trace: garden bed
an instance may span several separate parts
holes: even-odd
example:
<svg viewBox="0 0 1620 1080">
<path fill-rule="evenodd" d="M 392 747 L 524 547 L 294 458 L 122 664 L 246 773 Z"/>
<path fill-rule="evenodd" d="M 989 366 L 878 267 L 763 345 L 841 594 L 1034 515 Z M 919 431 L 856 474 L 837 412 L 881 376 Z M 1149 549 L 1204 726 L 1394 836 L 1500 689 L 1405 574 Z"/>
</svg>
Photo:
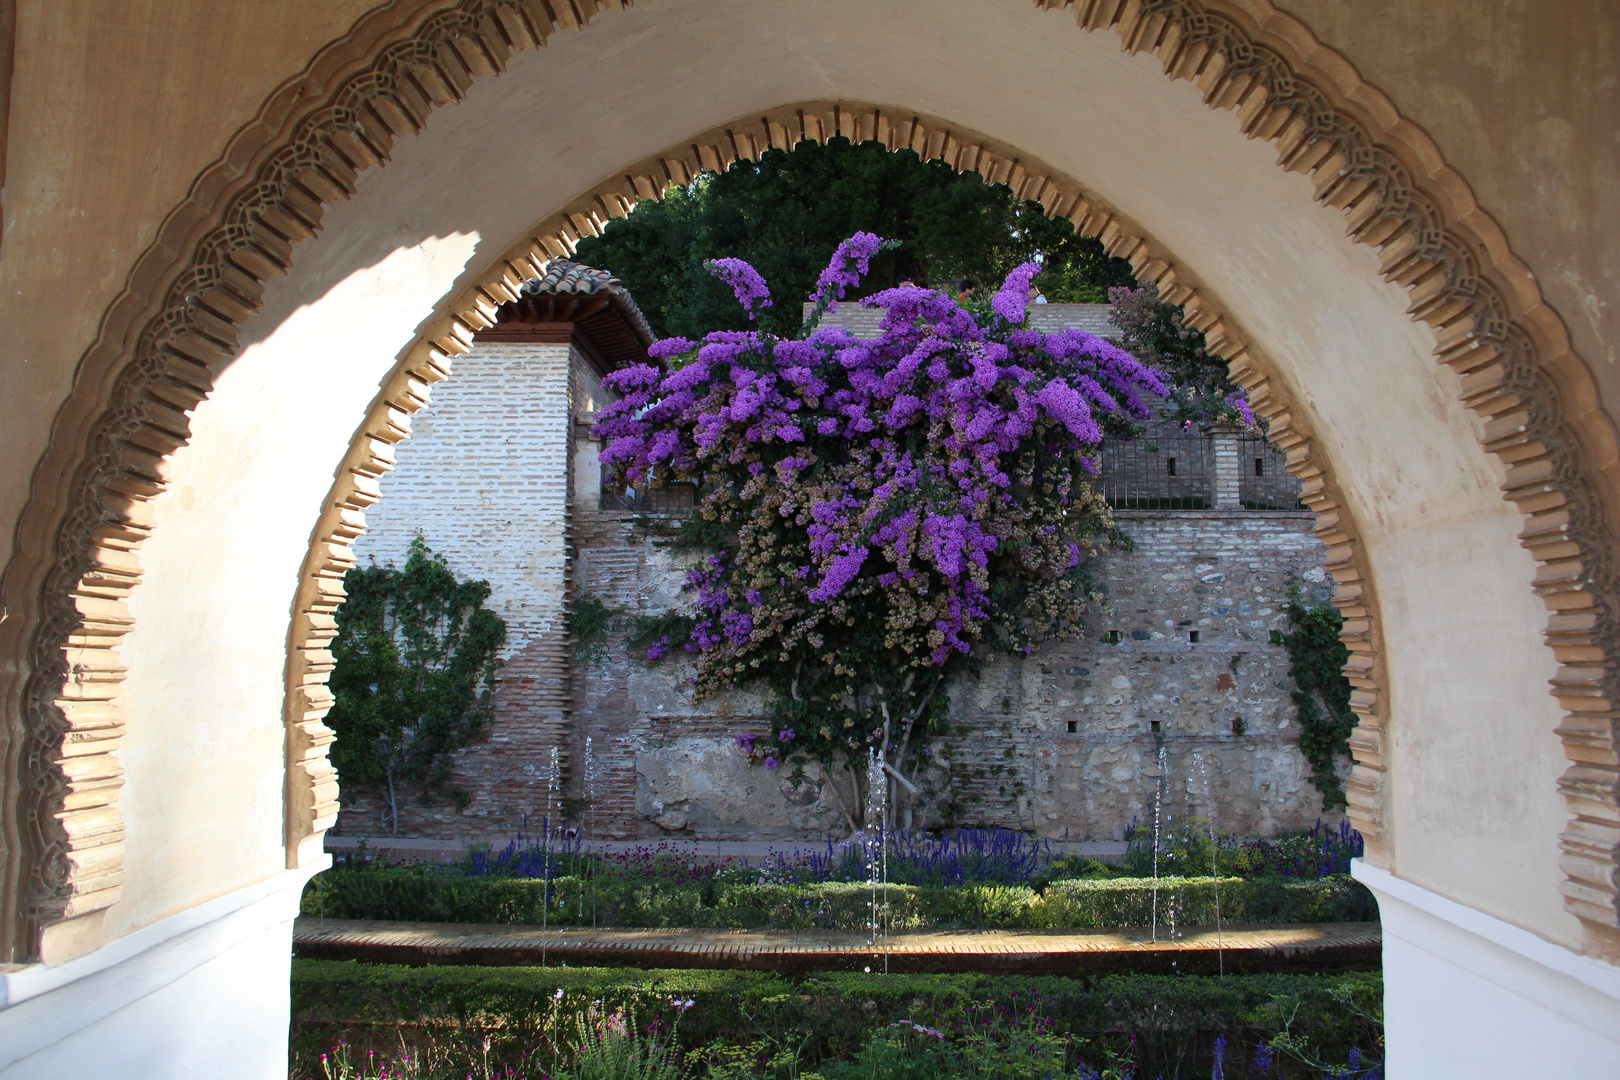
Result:
<svg viewBox="0 0 1620 1080">
<path fill-rule="evenodd" d="M 1374 974 L 1207 976 L 1106 976 L 1086 979 L 945 975 L 874 975 L 825 973 L 792 980 L 772 973 L 568 968 L 418 968 L 302 960 L 293 962 L 292 1078 L 326 1080 L 320 1056 L 343 1043 L 348 1060 L 363 1061 L 370 1050 L 394 1061 L 409 1051 L 423 1076 L 561 1076 L 556 1056 L 583 1027 L 663 1043 L 694 1077 L 861 1077 L 1052 1076 L 1133 1078 L 1210 1077 L 1219 1046 L 1224 1079 L 1370 1076 L 1382 1044 L 1381 978 Z M 893 1050 L 891 1068 L 874 1059 Z M 1353 1071 L 1330 1071 L 1361 1060 Z"/>
</svg>

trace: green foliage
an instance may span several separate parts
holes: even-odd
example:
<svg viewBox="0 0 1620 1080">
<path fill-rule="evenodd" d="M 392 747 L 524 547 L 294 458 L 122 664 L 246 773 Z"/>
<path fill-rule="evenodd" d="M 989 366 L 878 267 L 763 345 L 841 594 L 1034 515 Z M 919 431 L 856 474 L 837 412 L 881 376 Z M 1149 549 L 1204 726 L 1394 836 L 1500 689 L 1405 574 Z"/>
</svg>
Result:
<svg viewBox="0 0 1620 1080">
<path fill-rule="evenodd" d="M 725 172 L 670 190 L 661 202 L 642 202 L 628 218 L 610 223 L 601 237 L 582 239 L 576 256 L 583 262 L 610 270 L 624 281 L 658 332 L 695 338 L 715 329 L 753 329 L 726 286 L 706 273 L 704 259 L 738 256 L 752 264 L 772 286 L 773 306 L 765 309 L 758 328 L 790 335 L 799 328 L 800 305 L 841 240 L 861 230 L 898 240 L 898 247 L 878 255 L 858 296 L 892 286 L 907 278 L 931 285 L 970 277 L 992 287 L 1016 266 L 1039 256 L 1045 267 L 1038 284 L 1051 301 L 1106 303 L 1108 287 L 1135 284 L 1127 261 L 1107 256 L 1096 239 L 1076 236 L 1069 221 L 1048 219 L 1037 202 L 1017 200 L 1005 185 L 987 186 L 977 174 L 960 174 L 941 161 L 924 162 L 910 149 L 891 153 L 879 143 L 853 144 L 839 137 L 825 144 L 802 142 L 790 152 L 770 150 L 756 162 L 738 161 Z"/>
<path fill-rule="evenodd" d="M 1113 306 L 1108 319 L 1121 332 L 1121 346 L 1139 360 L 1166 373 L 1174 390 L 1169 402 L 1174 413 L 1201 424 L 1224 423 L 1252 426 L 1253 420 L 1237 402 L 1247 402 L 1245 391 L 1231 380 L 1225 360 L 1207 350 L 1203 334 L 1185 324 L 1183 308 L 1161 301 L 1157 284 L 1151 282 L 1139 287 L 1121 286 L 1108 289 L 1108 297 Z"/>
<path fill-rule="evenodd" d="M 679 885 L 646 883 L 610 875 L 559 875 L 547 883 L 532 879 L 465 877 L 453 871 L 338 871 L 318 875 L 304 891 L 302 914 L 315 917 L 517 925 L 569 925 L 575 922 L 611 927 L 863 930 L 870 922 L 870 887 L 861 883 L 790 884 L 723 880 Z M 1092 929 L 1150 924 L 1155 892 L 1151 878 L 1054 881 L 1042 888 L 986 884 L 936 888 L 890 884 L 887 889 L 888 924 L 897 930 L 970 929 Z M 1303 923 L 1377 920 L 1376 905 L 1364 888 L 1344 875 L 1313 881 L 1274 877 L 1219 880 L 1219 909 L 1224 923 Z M 1213 878 L 1161 878 L 1157 889 L 1161 921 L 1173 906 L 1179 925 L 1213 925 L 1217 885 Z"/>
<path fill-rule="evenodd" d="M 849 1060 L 831 1062 L 822 1068 L 826 1080 L 935 1080 L 946 1077 L 956 1080 L 1045 1080 L 1064 1072 L 1070 1052 L 1069 1041 L 1053 1030 L 1049 1022 L 1033 1011 L 1009 1016 L 1005 1011 L 991 1007 L 963 1009 L 950 1033 L 908 1018 L 879 1029 Z"/>
<path fill-rule="evenodd" d="M 1308 607 L 1298 587 L 1290 589 L 1287 611 L 1292 625 L 1290 632 L 1272 631 L 1272 642 L 1286 647 L 1290 656 L 1290 670 L 1297 688 L 1291 693 L 1301 731 L 1300 750 L 1312 768 L 1312 783 L 1321 794 L 1326 809 L 1342 809 L 1348 804 L 1339 771 L 1339 760 L 1350 758 L 1349 739 L 1358 721 L 1350 706 L 1351 686 L 1342 669 L 1350 654 L 1340 638 L 1344 618 L 1330 602 Z"/>
<path fill-rule="evenodd" d="M 591 666 L 598 666 L 606 657 L 607 636 L 616 619 L 626 614 L 621 610 L 609 608 L 595 594 L 585 593 L 579 597 L 566 620 L 567 628 L 574 638 L 574 655 L 579 662 Z"/>
<path fill-rule="evenodd" d="M 454 753 L 482 735 L 490 713 L 497 652 L 506 637 L 505 621 L 481 606 L 491 592 L 487 581 L 460 581 L 418 536 L 412 543 L 405 568 L 375 566 L 350 570 L 344 579 L 347 598 L 337 613 L 338 634 L 331 647 L 336 661 L 329 683 L 336 702 L 325 721 L 338 733 L 330 754 L 346 784 L 381 787 L 385 800 L 385 819 L 397 830 L 398 800 L 405 789 L 414 788 L 423 803 L 444 792 L 464 808 L 468 796 L 449 785 Z"/>
<path fill-rule="evenodd" d="M 627 644 L 631 649 L 642 649 L 662 639 L 667 638 L 674 641 L 684 641 L 690 636 L 697 619 L 689 613 L 674 608 L 656 615 L 646 616 L 636 616 Z"/>
<path fill-rule="evenodd" d="M 319 1056 L 343 1040 L 358 1057 L 369 1047 L 396 1054 L 406 1031 L 421 1046 L 461 1049 L 470 1071 L 488 1063 L 540 1057 L 580 1020 L 621 1012 L 646 1032 L 689 1000 L 674 1036 L 695 1068 L 715 1069 L 710 1076 L 796 1078 L 893 1074 L 847 1072 L 850 1063 L 888 1060 L 888 1048 L 868 1049 L 876 1043 L 927 1034 L 896 1030 L 902 1021 L 943 1031 L 965 1057 L 994 1046 L 1016 1054 L 1040 1053 L 1054 1039 L 1068 1040 L 1071 1067 L 1079 1057 L 1097 1067 L 1112 1057 L 1122 1076 L 1208 1076 L 1213 1044 L 1222 1035 L 1231 1041 L 1228 1063 L 1265 1041 L 1299 1059 L 1343 1061 L 1352 1045 L 1368 1051 L 1381 1043 L 1382 983 L 1379 974 L 1178 976 L 1024 977 L 981 975 L 821 973 L 794 980 L 770 972 L 512 967 L 408 967 L 295 959 L 291 973 L 293 1077 L 321 1077 Z M 1118 1051 L 1133 1042 L 1134 1070 Z M 1320 1070 L 1291 1070 L 1283 1076 L 1321 1075 Z M 935 1071 L 942 1080 L 960 1072 Z"/>
<path fill-rule="evenodd" d="M 653 1037 L 641 1034 L 634 1013 L 621 1010 L 600 1011 L 575 1014 L 569 1046 L 568 1064 L 556 1066 L 549 1080 L 680 1080 L 686 1072 L 677 1055 L 671 1052 L 671 1048 Z"/>
</svg>

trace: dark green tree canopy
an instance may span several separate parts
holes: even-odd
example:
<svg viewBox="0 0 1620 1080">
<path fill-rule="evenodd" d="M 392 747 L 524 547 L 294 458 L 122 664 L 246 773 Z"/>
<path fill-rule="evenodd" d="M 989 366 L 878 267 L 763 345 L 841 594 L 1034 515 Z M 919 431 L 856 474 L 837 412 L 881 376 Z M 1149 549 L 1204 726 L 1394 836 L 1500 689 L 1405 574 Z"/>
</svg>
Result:
<svg viewBox="0 0 1620 1080">
<path fill-rule="evenodd" d="M 774 306 L 765 309 L 757 328 L 785 335 L 798 331 L 801 304 L 841 240 L 863 230 L 900 241 L 897 247 L 877 255 L 862 285 L 849 299 L 894 286 L 904 279 L 935 286 L 971 277 L 992 291 L 1015 266 L 1036 259 L 1045 267 L 1036 284 L 1051 301 L 1104 303 L 1110 287 L 1135 285 L 1128 262 L 1107 256 L 1097 240 L 1076 235 L 1069 221 L 1047 219 L 1039 203 L 1018 200 L 1006 185 L 987 185 L 978 174 L 962 174 L 940 161 L 924 162 L 911 150 L 892 152 L 876 142 L 854 144 L 840 137 L 825 144 L 802 142 L 790 152 L 771 150 L 757 162 L 739 161 L 724 173 L 703 176 L 691 185 L 671 189 L 662 202 L 641 204 L 630 217 L 610 223 L 601 237 L 583 239 L 576 257 L 588 264 L 610 270 L 624 281 L 658 333 L 699 338 L 710 330 L 753 328 L 727 287 L 704 270 L 705 259 L 735 257 L 750 262 L 770 284 Z"/>
</svg>

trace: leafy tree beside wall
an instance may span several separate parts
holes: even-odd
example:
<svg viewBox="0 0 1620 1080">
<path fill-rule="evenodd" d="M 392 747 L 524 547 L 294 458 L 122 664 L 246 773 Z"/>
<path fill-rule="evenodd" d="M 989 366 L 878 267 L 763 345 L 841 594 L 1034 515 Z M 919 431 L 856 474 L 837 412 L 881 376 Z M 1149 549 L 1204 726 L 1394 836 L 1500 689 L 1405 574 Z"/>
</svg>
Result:
<svg viewBox="0 0 1620 1080">
<path fill-rule="evenodd" d="M 345 576 L 346 600 L 337 613 L 338 634 L 332 647 L 336 663 L 329 682 L 336 701 L 326 721 L 338 735 L 330 753 L 344 784 L 379 788 L 384 802 L 384 824 L 397 835 L 399 799 L 413 793 L 423 804 L 444 793 L 464 809 L 471 797 L 449 784 L 454 754 L 482 736 L 490 717 L 497 652 L 506 639 L 505 621 L 482 606 L 492 591 L 487 581 L 458 581 L 441 556 L 433 554 L 419 535 L 412 543 L 404 570 L 388 565 L 353 569 Z"/>
</svg>

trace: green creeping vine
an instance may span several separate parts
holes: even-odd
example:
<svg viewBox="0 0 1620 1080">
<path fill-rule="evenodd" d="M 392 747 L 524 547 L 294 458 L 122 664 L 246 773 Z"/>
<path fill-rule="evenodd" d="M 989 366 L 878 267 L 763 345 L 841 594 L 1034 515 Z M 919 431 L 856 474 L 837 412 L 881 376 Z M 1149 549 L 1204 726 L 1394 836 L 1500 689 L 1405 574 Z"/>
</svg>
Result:
<svg viewBox="0 0 1620 1080">
<path fill-rule="evenodd" d="M 1290 654 L 1290 673 L 1297 687 L 1291 694 L 1301 731 L 1300 750 L 1312 768 L 1312 783 L 1322 795 L 1325 810 L 1343 810 L 1348 803 L 1338 768 L 1338 759 L 1350 757 L 1349 738 L 1358 721 L 1350 706 L 1351 686 L 1342 669 L 1350 654 L 1340 639 L 1343 617 L 1330 602 L 1308 607 L 1298 586 L 1291 586 L 1287 611 L 1293 627 L 1288 633 L 1272 630 L 1271 643 L 1283 645 Z"/>
<path fill-rule="evenodd" d="M 567 628 L 574 638 L 574 656 L 580 663 L 593 667 L 599 666 L 607 655 L 607 635 L 614 626 L 615 619 L 626 614 L 621 610 L 607 607 L 600 598 L 589 592 L 581 595 L 566 619 Z"/>
</svg>

